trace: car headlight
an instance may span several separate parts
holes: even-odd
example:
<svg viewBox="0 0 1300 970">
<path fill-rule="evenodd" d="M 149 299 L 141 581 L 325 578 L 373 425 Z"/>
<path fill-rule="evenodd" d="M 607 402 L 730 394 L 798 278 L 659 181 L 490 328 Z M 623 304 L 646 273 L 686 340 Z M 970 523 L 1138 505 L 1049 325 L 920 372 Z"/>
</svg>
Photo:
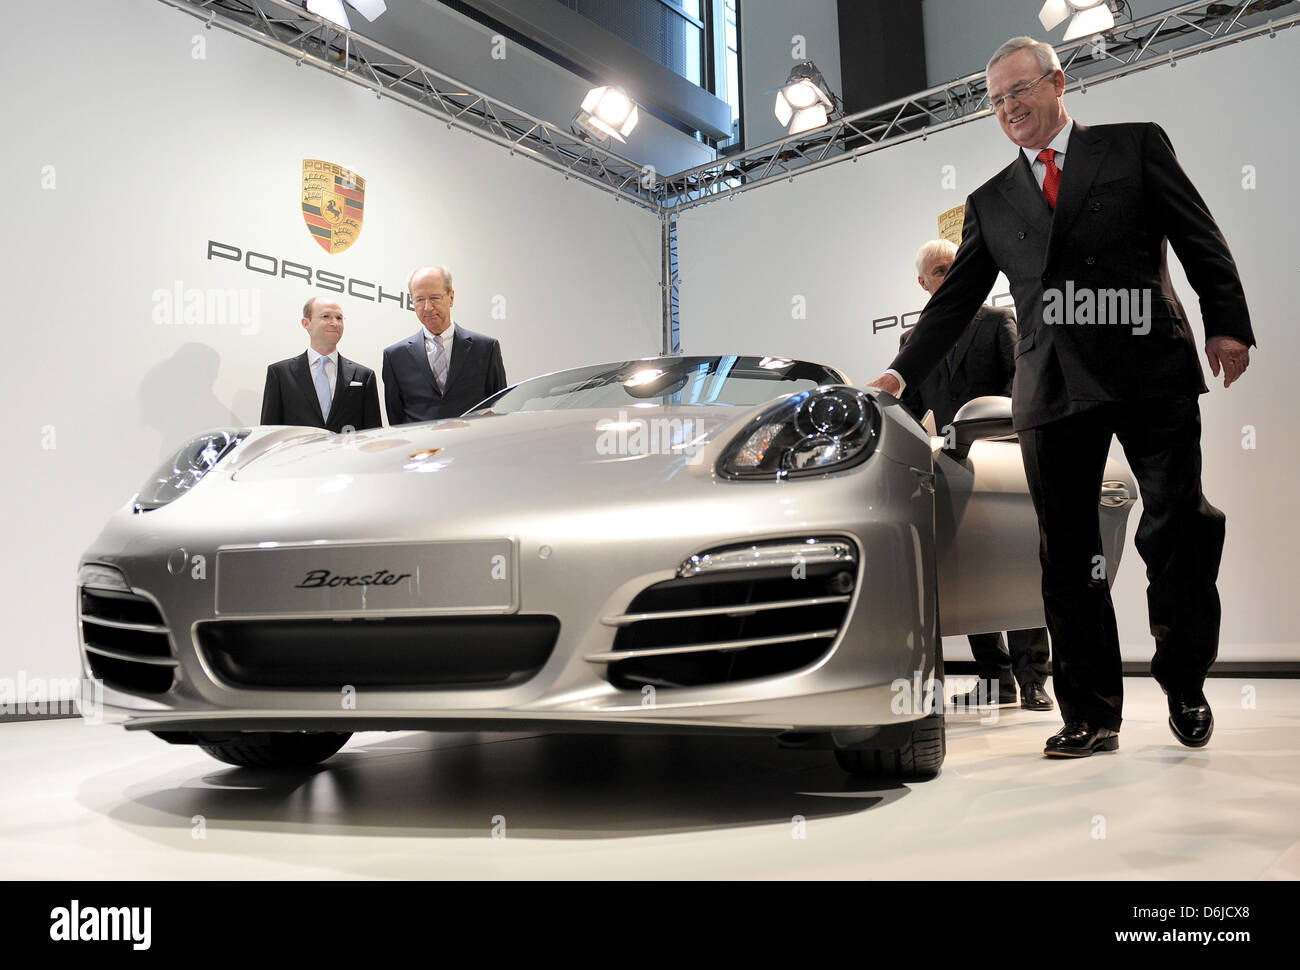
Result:
<svg viewBox="0 0 1300 970">
<path fill-rule="evenodd" d="M 133 501 L 133 510 L 138 513 L 157 509 L 170 503 L 192 488 L 245 438 L 250 434 L 249 430 L 220 429 L 196 436 L 181 447 L 148 478 Z"/>
<path fill-rule="evenodd" d="M 864 462 L 874 450 L 880 434 L 880 412 L 870 395 L 858 389 L 842 386 L 823 386 L 796 394 L 782 401 L 750 422 L 733 441 L 718 463 L 717 470 L 722 477 L 733 479 L 780 480 L 788 477 L 811 476 L 845 469 Z"/>
</svg>

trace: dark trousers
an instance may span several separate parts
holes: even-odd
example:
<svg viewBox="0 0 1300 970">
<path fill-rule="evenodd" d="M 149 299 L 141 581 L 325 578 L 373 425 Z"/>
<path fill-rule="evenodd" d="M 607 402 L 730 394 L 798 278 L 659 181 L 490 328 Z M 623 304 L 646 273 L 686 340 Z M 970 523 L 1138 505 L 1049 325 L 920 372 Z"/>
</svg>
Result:
<svg viewBox="0 0 1300 970">
<path fill-rule="evenodd" d="M 1052 643 L 1053 686 L 1064 720 L 1082 720 L 1117 731 L 1122 722 L 1122 671 L 1117 627 L 1107 577 L 1114 569 L 1103 563 L 1098 510 L 1104 467 L 1112 436 L 1117 436 L 1138 484 L 1144 508 L 1134 540 L 1147 568 L 1149 622 L 1156 647 L 1151 669 L 1154 677 L 1165 689 L 1199 690 L 1217 655 L 1220 611 L 1216 582 L 1225 532 L 1225 516 L 1207 501 L 1201 490 L 1200 416 L 1197 398 L 1184 396 L 1132 402 L 1109 402 L 1019 434 L 1031 496 L 1039 521 L 1044 606 Z"/>
<path fill-rule="evenodd" d="M 980 681 L 996 681 L 1008 688 L 1013 680 L 1023 686 L 1033 683 L 1043 687 L 1050 668 L 1050 648 L 1047 628 L 1036 628 L 1023 630 L 1007 631 L 1005 642 L 1001 633 L 970 634 L 968 638 Z"/>
</svg>

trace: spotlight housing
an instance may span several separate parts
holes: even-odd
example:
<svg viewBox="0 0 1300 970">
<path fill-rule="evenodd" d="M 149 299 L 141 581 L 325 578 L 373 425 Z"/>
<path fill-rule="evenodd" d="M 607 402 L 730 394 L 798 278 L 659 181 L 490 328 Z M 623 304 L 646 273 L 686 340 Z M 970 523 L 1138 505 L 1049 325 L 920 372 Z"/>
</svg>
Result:
<svg viewBox="0 0 1300 970">
<path fill-rule="evenodd" d="M 1063 40 L 1068 41 L 1106 31 L 1114 27 L 1115 23 L 1113 0 L 1046 0 L 1039 13 L 1039 19 L 1045 29 L 1050 31 L 1070 17 Z"/>
<path fill-rule="evenodd" d="M 309 12 L 318 15 L 344 29 L 352 29 L 344 4 L 344 0 L 305 0 L 305 9 Z M 364 17 L 371 22 L 386 11 L 386 0 L 346 0 L 347 4 L 352 7 Z"/>
<path fill-rule="evenodd" d="M 622 87 L 615 85 L 606 85 L 589 90 L 570 126 L 575 132 L 603 142 L 612 139 L 623 143 L 639 121 L 639 112 L 636 104 Z"/>
<path fill-rule="evenodd" d="M 774 109 L 777 120 L 792 135 L 822 127 L 827 123 L 836 101 L 822 74 L 810 60 L 797 65 L 793 68 L 784 86 L 777 91 Z"/>
</svg>

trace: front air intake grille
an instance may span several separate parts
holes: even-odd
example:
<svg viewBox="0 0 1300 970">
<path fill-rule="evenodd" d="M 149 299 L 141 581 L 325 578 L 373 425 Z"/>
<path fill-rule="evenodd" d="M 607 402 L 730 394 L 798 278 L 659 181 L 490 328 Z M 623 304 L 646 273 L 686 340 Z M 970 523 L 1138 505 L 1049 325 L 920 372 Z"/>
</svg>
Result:
<svg viewBox="0 0 1300 970">
<path fill-rule="evenodd" d="M 610 652 L 588 656 L 588 661 L 608 663 L 607 677 L 616 688 L 637 689 L 643 686 L 678 687 L 718 684 L 778 675 L 807 666 L 825 655 L 844 625 L 857 579 L 856 554 L 850 558 L 797 568 L 787 564 L 713 572 L 659 583 L 642 591 L 622 614 L 603 621 L 619 628 Z"/>
<path fill-rule="evenodd" d="M 128 591 L 83 587 L 79 590 L 81 637 L 92 674 L 109 687 L 129 693 L 144 694 L 164 693 L 171 688 L 177 663 L 171 650 L 169 631 L 157 606 L 147 598 Z"/>
<path fill-rule="evenodd" d="M 463 617 L 393 617 L 378 619 L 309 619 L 210 621 L 197 625 L 196 638 L 204 659 L 223 682 L 234 687 L 257 689 L 321 689 L 335 691 L 348 684 L 357 688 L 407 690 L 514 686 L 534 676 L 550 657 L 559 634 L 559 619 L 542 615 Z"/>
</svg>

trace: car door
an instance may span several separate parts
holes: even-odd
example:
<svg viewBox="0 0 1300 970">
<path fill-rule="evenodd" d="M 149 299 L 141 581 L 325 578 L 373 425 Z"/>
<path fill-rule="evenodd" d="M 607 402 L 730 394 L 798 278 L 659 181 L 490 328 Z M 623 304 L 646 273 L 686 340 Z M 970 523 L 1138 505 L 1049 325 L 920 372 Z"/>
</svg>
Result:
<svg viewBox="0 0 1300 970">
<path fill-rule="evenodd" d="M 958 459 L 941 449 L 941 439 L 934 438 L 936 536 L 941 633 L 946 636 L 1040 627 L 1044 625 L 1038 528 L 1017 440 L 1013 437 L 975 441 L 966 458 Z M 1136 483 L 1125 462 L 1112 456 L 1107 462 L 1099 504 L 1101 530 L 1108 579 L 1113 583 L 1124 546 L 1127 518 L 1137 495 Z"/>
</svg>

